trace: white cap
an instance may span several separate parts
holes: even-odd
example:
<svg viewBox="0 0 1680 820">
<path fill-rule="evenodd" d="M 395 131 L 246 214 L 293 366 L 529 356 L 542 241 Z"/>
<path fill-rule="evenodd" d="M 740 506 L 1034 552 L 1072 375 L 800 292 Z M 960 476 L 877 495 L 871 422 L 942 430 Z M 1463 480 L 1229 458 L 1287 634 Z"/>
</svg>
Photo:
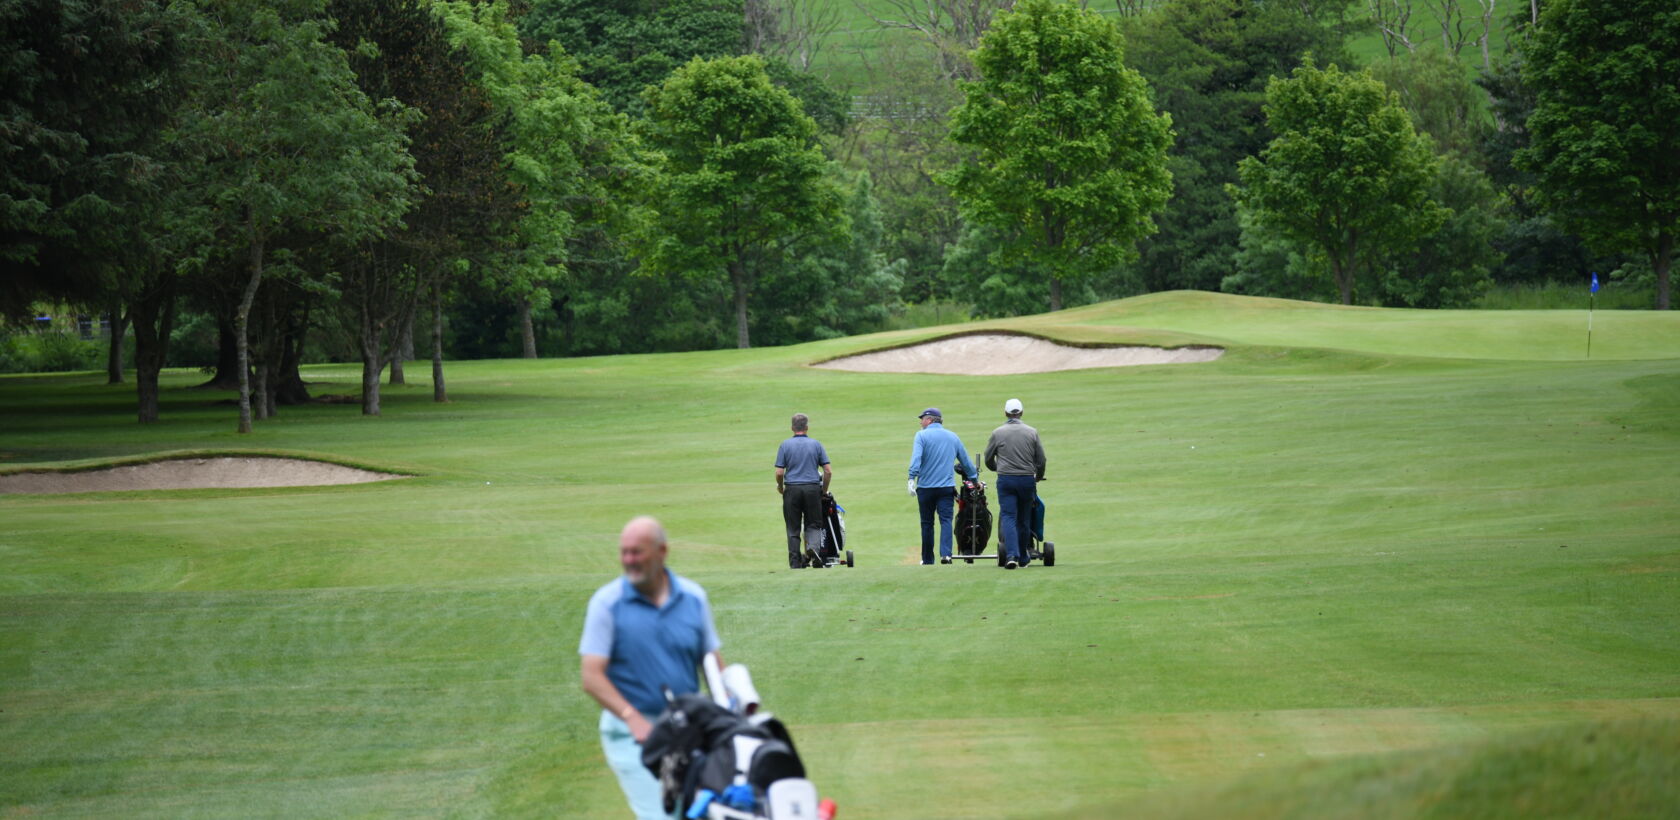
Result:
<svg viewBox="0 0 1680 820">
<path fill-rule="evenodd" d="M 1023 406 L 1020 400 L 1016 398 L 1011 398 L 1006 401 L 1004 409 L 1006 413 L 1010 415 L 1019 414 L 1023 412 Z"/>
</svg>

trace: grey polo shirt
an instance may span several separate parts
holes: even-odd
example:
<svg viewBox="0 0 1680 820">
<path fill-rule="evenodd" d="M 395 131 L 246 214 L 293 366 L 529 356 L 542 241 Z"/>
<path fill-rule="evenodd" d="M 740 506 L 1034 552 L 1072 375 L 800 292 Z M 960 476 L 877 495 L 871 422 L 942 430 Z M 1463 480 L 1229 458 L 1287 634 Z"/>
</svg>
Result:
<svg viewBox="0 0 1680 820">
<path fill-rule="evenodd" d="M 806 435 L 795 435 L 782 442 L 778 450 L 775 467 L 785 469 L 784 484 L 821 484 L 821 474 L 820 467 L 830 463 L 822 444 Z"/>
</svg>

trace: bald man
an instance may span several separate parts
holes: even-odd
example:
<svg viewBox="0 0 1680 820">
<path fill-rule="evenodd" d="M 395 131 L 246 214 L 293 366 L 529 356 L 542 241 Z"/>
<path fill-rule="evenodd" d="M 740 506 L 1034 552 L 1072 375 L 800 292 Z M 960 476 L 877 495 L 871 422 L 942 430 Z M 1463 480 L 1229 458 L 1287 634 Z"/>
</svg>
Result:
<svg viewBox="0 0 1680 820">
<path fill-rule="evenodd" d="M 598 589 L 589 601 L 580 646 L 582 688 L 603 708 L 598 725 L 605 755 L 637 820 L 663 820 L 672 816 L 664 811 L 660 784 L 641 762 L 641 744 L 666 704 L 662 686 L 679 695 L 699 691 L 697 669 L 706 653 L 715 655 L 721 668 L 720 646 L 707 596 L 701 586 L 666 569 L 669 542 L 658 520 L 645 516 L 632 519 L 621 531 L 619 553 L 623 575 Z"/>
</svg>

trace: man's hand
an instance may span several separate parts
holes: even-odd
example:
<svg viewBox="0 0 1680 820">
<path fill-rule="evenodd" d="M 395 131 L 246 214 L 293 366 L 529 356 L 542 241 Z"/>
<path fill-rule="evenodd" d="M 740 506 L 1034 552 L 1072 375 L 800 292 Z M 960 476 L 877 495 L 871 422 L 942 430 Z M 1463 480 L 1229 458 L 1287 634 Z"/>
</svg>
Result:
<svg viewBox="0 0 1680 820">
<path fill-rule="evenodd" d="M 910 478 L 907 485 L 908 493 L 912 497 L 916 496 L 916 479 Z"/>
<path fill-rule="evenodd" d="M 644 742 L 651 731 L 651 723 L 637 711 L 632 710 L 630 717 L 625 721 L 635 741 L 639 744 Z"/>
<path fill-rule="evenodd" d="M 785 495 L 785 485 L 778 483 L 776 488 L 778 493 Z"/>
</svg>

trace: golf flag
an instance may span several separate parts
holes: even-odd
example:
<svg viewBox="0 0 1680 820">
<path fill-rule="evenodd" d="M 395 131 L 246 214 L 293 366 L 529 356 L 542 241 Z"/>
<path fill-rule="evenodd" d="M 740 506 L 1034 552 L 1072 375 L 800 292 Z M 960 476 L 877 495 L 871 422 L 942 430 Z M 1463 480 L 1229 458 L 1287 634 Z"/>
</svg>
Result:
<svg viewBox="0 0 1680 820">
<path fill-rule="evenodd" d="M 1600 288 L 1599 280 L 1596 272 L 1592 272 L 1591 289 L 1590 293 L 1596 294 Z"/>
</svg>

